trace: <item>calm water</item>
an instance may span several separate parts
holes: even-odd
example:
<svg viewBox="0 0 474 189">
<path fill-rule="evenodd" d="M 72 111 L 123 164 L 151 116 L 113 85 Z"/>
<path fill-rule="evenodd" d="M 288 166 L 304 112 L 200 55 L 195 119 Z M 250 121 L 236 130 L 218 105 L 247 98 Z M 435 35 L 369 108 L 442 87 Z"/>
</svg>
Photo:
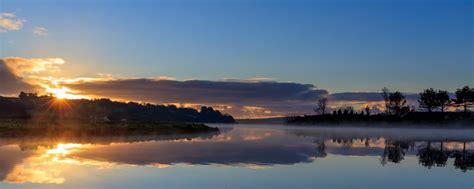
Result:
<svg viewBox="0 0 474 189">
<path fill-rule="evenodd" d="M 474 189 L 474 130 L 420 129 L 293 128 L 280 126 L 248 125 L 238 125 L 230 126 L 214 125 L 222 128 L 220 133 L 192 136 L 132 136 L 125 138 L 75 138 L 63 139 L 25 138 L 0 138 L 0 188 L 128 188 L 201 188 L 205 189 L 220 188 L 287 188 L 291 189 L 304 188 L 454 188 Z"/>
</svg>

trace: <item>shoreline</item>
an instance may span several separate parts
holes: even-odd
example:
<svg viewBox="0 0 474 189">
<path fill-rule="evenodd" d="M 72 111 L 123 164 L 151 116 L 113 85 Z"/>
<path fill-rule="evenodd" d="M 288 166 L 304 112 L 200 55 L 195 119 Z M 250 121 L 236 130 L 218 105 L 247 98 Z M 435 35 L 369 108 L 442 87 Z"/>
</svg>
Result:
<svg viewBox="0 0 474 189">
<path fill-rule="evenodd" d="M 154 135 L 177 134 L 191 134 L 198 133 L 219 132 L 220 129 L 199 123 L 164 122 L 150 122 L 138 121 L 116 122 L 82 122 L 75 120 L 35 121 L 37 120 L 12 119 L 6 120 L 4 119 L 0 121 L 0 137 L 24 137 L 39 136 L 62 137 L 89 136 L 120 136 L 143 135 Z"/>
<path fill-rule="evenodd" d="M 469 120 L 464 120 L 460 121 L 456 121 L 434 122 L 422 122 L 402 121 L 398 122 L 382 121 L 357 121 L 353 122 L 349 121 L 331 122 L 313 122 L 291 123 L 284 123 L 282 124 L 288 126 L 301 127 L 344 127 L 367 128 L 441 128 L 439 129 L 446 128 L 446 129 L 453 128 L 470 128 L 474 129 L 474 122 Z"/>
</svg>

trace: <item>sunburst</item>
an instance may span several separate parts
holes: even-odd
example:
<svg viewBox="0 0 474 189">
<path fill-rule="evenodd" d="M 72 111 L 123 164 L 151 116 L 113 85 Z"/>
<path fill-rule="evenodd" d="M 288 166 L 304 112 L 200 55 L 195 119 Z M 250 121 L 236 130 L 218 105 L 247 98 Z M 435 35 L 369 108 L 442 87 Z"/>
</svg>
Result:
<svg viewBox="0 0 474 189">
<path fill-rule="evenodd" d="M 68 88 L 64 87 L 51 87 L 53 88 L 48 88 L 47 87 L 46 92 L 51 94 L 55 97 L 60 100 L 63 99 L 77 99 L 86 98 L 83 96 L 74 94 L 73 91 Z"/>
</svg>

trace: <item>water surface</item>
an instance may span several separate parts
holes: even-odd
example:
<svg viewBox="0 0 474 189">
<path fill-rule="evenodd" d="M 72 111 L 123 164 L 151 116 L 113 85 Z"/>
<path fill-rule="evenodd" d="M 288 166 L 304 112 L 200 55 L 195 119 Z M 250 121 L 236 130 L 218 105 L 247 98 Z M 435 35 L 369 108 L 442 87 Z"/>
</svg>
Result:
<svg viewBox="0 0 474 189">
<path fill-rule="evenodd" d="M 220 188 L 376 188 L 474 188 L 474 129 L 440 129 L 426 128 L 414 129 L 392 128 L 376 129 L 372 128 L 330 127 L 294 127 L 262 125 L 212 125 L 221 127 L 221 132 L 195 135 L 108 137 L 58 138 L 53 139 L 35 138 L 0 138 L 0 188 L 164 188 L 201 188 L 205 189 Z"/>
</svg>

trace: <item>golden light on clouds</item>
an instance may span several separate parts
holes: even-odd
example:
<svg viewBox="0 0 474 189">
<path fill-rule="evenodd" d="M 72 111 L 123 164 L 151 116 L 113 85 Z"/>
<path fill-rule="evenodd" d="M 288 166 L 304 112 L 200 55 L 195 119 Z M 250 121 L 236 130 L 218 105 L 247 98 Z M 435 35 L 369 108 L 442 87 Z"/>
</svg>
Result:
<svg viewBox="0 0 474 189">
<path fill-rule="evenodd" d="M 18 57 L 9 57 L 3 59 L 7 67 L 12 73 L 21 78 L 26 82 L 32 85 L 39 86 L 43 91 L 35 91 L 35 92 L 51 94 L 59 99 L 76 99 L 87 98 L 86 96 L 80 95 L 75 94 L 75 91 L 61 85 L 61 83 L 74 82 L 78 82 L 83 80 L 88 81 L 92 80 L 87 78 L 65 79 L 59 79 L 52 76 L 56 73 L 60 72 L 61 70 L 60 66 L 65 64 L 65 60 L 61 58 L 35 58 L 29 59 Z"/>
<path fill-rule="evenodd" d="M 72 90 L 69 89 L 65 87 L 51 88 L 47 87 L 49 88 L 46 88 L 46 92 L 53 95 L 55 97 L 59 99 L 83 99 L 88 97 L 80 95 L 75 95 Z"/>
<path fill-rule="evenodd" d="M 11 70 L 14 74 L 21 77 L 25 77 L 26 80 L 28 76 L 49 76 L 52 74 L 61 71 L 59 66 L 65 64 L 65 60 L 61 58 L 35 58 L 29 59 L 18 57 L 9 57 L 4 59 L 5 63 Z"/>
<path fill-rule="evenodd" d="M 5 32 L 8 30 L 13 30 L 11 31 L 20 30 L 23 26 L 25 21 L 26 20 L 17 18 L 16 14 L 14 13 L 0 13 L 0 32 Z"/>
<path fill-rule="evenodd" d="M 282 116 L 284 115 L 275 114 L 269 109 L 263 107 L 253 106 L 244 106 L 240 109 L 244 112 L 249 115 L 251 116 L 247 118 L 261 118 L 278 117 Z"/>
</svg>

